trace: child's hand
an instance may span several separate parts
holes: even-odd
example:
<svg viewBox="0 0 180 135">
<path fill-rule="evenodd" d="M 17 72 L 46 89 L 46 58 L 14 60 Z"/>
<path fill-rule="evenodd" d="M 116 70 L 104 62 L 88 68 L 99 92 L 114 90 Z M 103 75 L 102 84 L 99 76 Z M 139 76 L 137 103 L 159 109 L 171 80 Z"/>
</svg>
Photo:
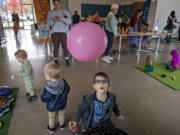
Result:
<svg viewBox="0 0 180 135">
<path fill-rule="evenodd" d="M 126 118 L 122 115 L 121 115 L 117 118 L 120 120 L 124 120 Z"/>
<path fill-rule="evenodd" d="M 78 123 L 74 121 L 70 121 L 72 122 L 69 122 L 69 126 L 72 127 L 76 126 L 77 124 Z"/>
<path fill-rule="evenodd" d="M 15 72 L 17 73 L 14 73 L 14 78 L 15 78 L 19 76 L 19 72 Z"/>
</svg>

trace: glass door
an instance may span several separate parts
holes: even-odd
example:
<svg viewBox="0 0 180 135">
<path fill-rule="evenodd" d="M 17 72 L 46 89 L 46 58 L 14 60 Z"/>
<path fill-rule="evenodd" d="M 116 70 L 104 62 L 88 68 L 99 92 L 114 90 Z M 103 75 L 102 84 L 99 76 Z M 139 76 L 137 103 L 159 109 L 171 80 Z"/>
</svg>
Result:
<svg viewBox="0 0 180 135">
<path fill-rule="evenodd" d="M 0 0 L 0 15 L 2 19 L 3 25 L 5 27 L 9 27 L 9 22 L 13 21 L 12 20 L 12 17 L 10 13 L 11 12 L 6 12 L 8 11 L 8 7 L 6 3 L 6 0 Z"/>
<path fill-rule="evenodd" d="M 18 14 L 19 18 L 19 24 L 20 28 L 29 29 L 31 28 L 31 24 L 34 23 L 33 10 L 33 4 L 32 0 L 0 0 L 0 14 L 2 18 L 3 22 L 3 26 L 6 28 L 9 28 L 13 27 L 13 20 L 12 16 L 14 12 Z"/>
<path fill-rule="evenodd" d="M 21 19 L 20 20 L 20 16 L 22 13 L 21 5 L 20 0 L 4 0 L 6 1 L 7 9 L 8 24 L 8 27 L 11 27 L 9 28 L 13 27 L 13 17 L 12 17 L 15 12 L 19 17 L 19 24 L 20 28 L 23 28 L 22 22 L 23 23 Z"/>
<path fill-rule="evenodd" d="M 33 1 L 31 0 L 20 0 L 21 4 L 22 13 L 20 17 L 23 22 L 23 25 L 24 29 L 31 29 L 31 24 L 35 23 L 34 22 L 33 11 Z"/>
<path fill-rule="evenodd" d="M 21 4 L 22 10 L 22 15 L 20 17 L 23 22 L 23 25 L 24 29 L 31 29 L 31 26 L 34 22 L 33 13 L 33 9 L 32 5 L 28 4 L 27 6 L 27 4 L 23 4 L 22 6 Z"/>
</svg>

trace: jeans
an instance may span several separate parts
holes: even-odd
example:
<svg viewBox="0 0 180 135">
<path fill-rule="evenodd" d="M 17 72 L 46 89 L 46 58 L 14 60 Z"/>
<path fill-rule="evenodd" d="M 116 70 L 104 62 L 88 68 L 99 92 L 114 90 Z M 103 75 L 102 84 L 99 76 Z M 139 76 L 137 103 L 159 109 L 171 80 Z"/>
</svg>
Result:
<svg viewBox="0 0 180 135">
<path fill-rule="evenodd" d="M 108 56 L 110 53 L 111 47 L 112 49 L 114 35 L 113 34 L 113 33 L 106 30 L 105 30 L 108 40 L 108 44 L 106 49 L 104 53 L 105 56 Z"/>
<path fill-rule="evenodd" d="M 166 42 L 170 42 L 171 40 L 171 36 L 166 36 Z"/>
<path fill-rule="evenodd" d="M 167 36 L 166 37 L 166 41 L 168 44 L 171 40 L 171 35 Z M 174 31 L 170 29 L 166 31 L 168 31 L 168 32 L 172 33 Z"/>
</svg>

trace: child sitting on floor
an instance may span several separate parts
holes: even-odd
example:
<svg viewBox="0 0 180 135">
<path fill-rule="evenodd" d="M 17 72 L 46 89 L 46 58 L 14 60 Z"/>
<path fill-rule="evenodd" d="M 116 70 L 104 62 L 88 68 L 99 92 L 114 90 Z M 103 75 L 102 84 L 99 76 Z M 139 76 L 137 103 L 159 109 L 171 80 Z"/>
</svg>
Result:
<svg viewBox="0 0 180 135">
<path fill-rule="evenodd" d="M 82 104 L 81 103 L 75 115 L 75 117 L 74 121 L 70 122 L 69 125 L 72 126 L 76 126 L 78 121 L 81 119 L 82 119 L 82 131 L 85 131 L 89 129 L 90 128 L 102 126 L 105 127 L 114 127 L 113 123 L 111 121 L 111 116 L 113 111 L 115 114 L 119 119 L 120 120 L 124 120 L 124 116 L 122 115 L 120 115 L 120 111 L 118 107 L 116 99 L 116 95 L 108 91 L 108 90 L 110 86 L 110 81 L 109 77 L 106 73 L 102 72 L 100 72 L 95 74 L 93 82 L 93 86 L 95 90 L 95 92 L 94 93 L 87 96 L 84 96 Z"/>
</svg>

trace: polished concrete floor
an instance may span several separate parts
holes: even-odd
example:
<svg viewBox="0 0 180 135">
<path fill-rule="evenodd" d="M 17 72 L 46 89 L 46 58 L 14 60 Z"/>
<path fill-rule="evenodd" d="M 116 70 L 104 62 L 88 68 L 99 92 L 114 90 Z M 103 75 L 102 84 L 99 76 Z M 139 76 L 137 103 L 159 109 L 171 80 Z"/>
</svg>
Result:
<svg viewBox="0 0 180 135">
<path fill-rule="evenodd" d="M 103 63 L 99 60 L 91 63 L 82 63 L 77 61 L 73 61 L 70 67 L 67 68 L 61 58 L 61 76 L 67 80 L 71 87 L 66 112 L 66 123 L 71 120 L 79 104 L 81 103 L 83 95 L 93 92 L 92 83 L 92 79 L 95 72 L 102 71 L 106 72 L 110 75 L 111 81 L 111 86 L 110 91 L 114 92 L 117 96 L 118 104 L 122 113 L 125 117 L 125 121 L 119 121 L 113 114 L 112 120 L 116 127 L 120 128 L 126 131 L 131 135 L 180 135 L 180 127 L 179 129 L 180 121 L 180 91 L 175 91 L 158 81 L 138 70 L 134 67 L 137 62 L 137 55 L 122 55 L 119 65 L 116 60 L 110 65 Z M 22 79 L 10 80 L 10 76 L 19 69 L 20 65 L 14 57 L 14 52 L 20 48 L 24 49 L 28 52 L 29 58 L 34 68 L 36 85 L 35 86 L 37 95 L 40 96 L 42 92 L 45 81 L 42 69 L 46 63 L 47 63 L 53 60 L 49 57 L 50 49 L 49 45 L 39 43 L 36 39 L 32 38 L 29 31 L 21 30 L 16 40 L 14 34 L 11 30 L 7 30 L 7 44 L 3 49 L 3 53 L 0 57 L 0 86 L 5 85 L 12 87 L 18 87 L 20 88 L 16 102 L 10 126 L 9 131 L 9 135 L 48 135 L 47 129 L 46 129 L 48 121 L 47 115 L 47 111 L 44 104 L 40 101 L 40 97 L 36 102 L 30 103 L 26 102 L 25 93 L 23 82 Z M 168 61 L 171 58 L 168 53 L 161 53 L 156 56 L 152 53 L 153 61 L 162 62 Z M 175 48 L 180 49 L 180 44 L 175 44 L 161 44 L 161 48 L 167 48 L 169 51 Z M 57 130 L 56 135 L 72 135 L 68 127 L 63 131 Z M 140 63 L 144 63 L 146 54 L 143 54 L 140 58 Z M 128 49 L 124 45 L 122 49 Z M 152 41 L 152 46 L 155 44 Z M 115 49 L 117 46 L 115 43 Z"/>
</svg>

